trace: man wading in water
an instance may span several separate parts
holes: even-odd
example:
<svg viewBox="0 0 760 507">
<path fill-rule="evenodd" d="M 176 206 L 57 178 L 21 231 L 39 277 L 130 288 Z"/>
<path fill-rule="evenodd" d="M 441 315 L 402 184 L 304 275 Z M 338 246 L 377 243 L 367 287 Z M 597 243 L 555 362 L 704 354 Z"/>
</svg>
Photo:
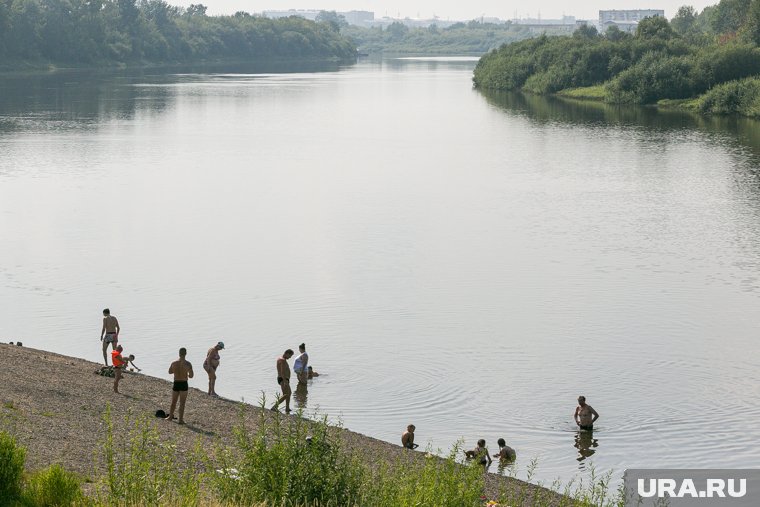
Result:
<svg viewBox="0 0 760 507">
<path fill-rule="evenodd" d="M 184 424 L 184 412 L 185 404 L 188 392 L 188 378 L 193 378 L 193 372 L 191 363 L 185 360 L 187 350 L 184 347 L 179 349 L 179 359 L 173 362 L 170 367 L 168 373 L 174 375 L 174 379 L 171 405 L 169 414 L 165 420 L 173 420 L 174 414 L 178 399 L 179 397 L 179 424 Z"/>
<path fill-rule="evenodd" d="M 588 431 L 593 431 L 593 424 L 599 417 L 599 415 L 591 406 L 586 404 L 585 396 L 578 396 L 578 405 L 576 408 L 574 415 L 574 420 L 581 430 Z"/>
<path fill-rule="evenodd" d="M 112 345 L 112 349 L 115 350 L 118 344 L 118 336 L 120 331 L 120 327 L 117 318 L 110 315 L 110 310 L 107 308 L 103 310 L 103 323 L 100 340 L 102 341 L 102 349 L 105 365 L 108 366 L 107 351 L 109 343 Z"/>
</svg>

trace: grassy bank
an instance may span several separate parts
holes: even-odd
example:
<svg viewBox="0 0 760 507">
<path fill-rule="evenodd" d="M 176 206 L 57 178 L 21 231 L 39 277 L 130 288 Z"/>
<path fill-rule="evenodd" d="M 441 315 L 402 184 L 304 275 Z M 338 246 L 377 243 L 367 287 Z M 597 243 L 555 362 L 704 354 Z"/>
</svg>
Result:
<svg viewBox="0 0 760 507">
<path fill-rule="evenodd" d="M 760 77 L 754 77 L 745 79 L 732 81 L 715 86 L 705 93 L 693 98 L 675 99 L 662 99 L 655 103 L 657 107 L 663 109 L 680 110 L 709 115 L 735 115 L 753 118 L 760 118 Z M 610 100 L 607 87 L 602 84 L 588 87 L 572 88 L 559 91 L 555 95 L 566 98 L 608 102 L 615 103 Z"/>
<path fill-rule="evenodd" d="M 460 449 L 454 448 L 444 457 L 422 452 L 412 452 L 320 420 L 276 414 L 261 407 L 211 397 L 191 388 L 183 426 L 153 417 L 154 410 L 167 407 L 171 390 L 169 381 L 130 373 L 120 383 L 121 396 L 112 392 L 112 379 L 93 374 L 99 365 L 71 357 L 3 344 L 0 349 L 0 484 L 8 489 L 0 492 L 7 505 L 234 505 L 481 506 L 490 501 L 508 505 L 610 505 L 609 475 L 586 484 L 554 485 L 554 491 L 509 477 L 483 472 L 482 468 L 462 463 Z"/>
<path fill-rule="evenodd" d="M 758 116 L 757 81 L 760 77 L 760 3 L 722 0 L 716 5 L 707 8 L 700 14 L 688 7 L 681 8 L 672 22 L 660 17 L 645 18 L 639 22 L 634 34 L 624 32 L 613 26 L 600 35 L 594 27 L 581 26 L 571 36 L 551 37 L 544 36 L 503 46 L 483 56 L 474 70 L 473 82 L 476 87 L 493 91 L 523 91 L 531 93 L 602 101 L 614 104 L 658 105 L 665 107 L 687 109 L 707 114 L 737 114 L 752 117 Z"/>
</svg>

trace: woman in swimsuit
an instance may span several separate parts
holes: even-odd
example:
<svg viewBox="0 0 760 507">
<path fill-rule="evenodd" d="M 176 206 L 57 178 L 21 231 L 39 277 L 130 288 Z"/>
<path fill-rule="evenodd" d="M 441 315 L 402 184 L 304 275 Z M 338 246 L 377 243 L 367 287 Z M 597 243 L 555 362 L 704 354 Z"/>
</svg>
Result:
<svg viewBox="0 0 760 507">
<path fill-rule="evenodd" d="M 208 394 L 214 396 L 218 396 L 215 391 L 216 371 L 219 365 L 220 361 L 219 351 L 224 349 L 224 343 L 220 341 L 213 347 L 208 350 L 207 356 L 203 364 L 203 368 L 207 372 L 209 379 L 209 383 Z"/>
</svg>

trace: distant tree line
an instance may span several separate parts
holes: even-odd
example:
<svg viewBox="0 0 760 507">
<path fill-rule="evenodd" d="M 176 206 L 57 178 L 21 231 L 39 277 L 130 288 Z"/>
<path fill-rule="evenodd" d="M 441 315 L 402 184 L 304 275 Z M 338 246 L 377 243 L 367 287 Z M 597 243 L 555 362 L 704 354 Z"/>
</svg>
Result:
<svg viewBox="0 0 760 507">
<path fill-rule="evenodd" d="M 440 27 L 434 24 L 427 27 L 410 28 L 397 20 L 384 28 L 380 26 L 368 28 L 348 24 L 343 16 L 338 15 L 334 12 L 322 12 L 317 19 L 329 20 L 344 35 L 353 41 L 360 52 L 373 53 L 456 54 L 473 54 L 480 55 L 504 44 L 525 39 L 532 36 L 527 27 L 508 23 L 503 24 L 483 23 L 476 20 L 455 23 L 446 27 Z"/>
<path fill-rule="evenodd" d="M 183 62 L 219 59 L 247 59 L 277 57 L 307 57 L 353 59 L 356 55 L 356 47 L 329 23 L 308 21 L 297 16 L 274 20 L 239 12 L 231 16 L 208 16 L 204 4 L 194 4 L 187 8 L 173 6 L 162 0 L 0 0 L 0 64 L 7 66 L 17 62 L 43 61 L 77 64 L 105 64 L 139 62 Z"/>
<path fill-rule="evenodd" d="M 520 90 L 544 94 L 585 87 L 598 87 L 590 95 L 615 103 L 651 104 L 664 99 L 692 99 L 714 89 L 710 103 L 722 103 L 714 94 L 719 90 L 740 94 L 745 105 L 753 102 L 746 95 L 760 87 L 741 79 L 758 77 L 760 71 L 760 0 L 721 0 L 719 4 L 705 8 L 700 14 L 690 6 L 681 7 L 671 21 L 658 17 L 641 20 L 634 34 L 625 33 L 613 26 L 601 35 L 594 27 L 580 27 L 571 37 L 542 37 L 506 45 L 482 57 L 474 72 L 475 86 L 487 89 Z M 728 112 L 729 106 L 720 111 L 707 106 L 704 101 L 696 106 L 706 112 Z M 716 87 L 725 83 L 735 83 L 728 87 Z"/>
</svg>

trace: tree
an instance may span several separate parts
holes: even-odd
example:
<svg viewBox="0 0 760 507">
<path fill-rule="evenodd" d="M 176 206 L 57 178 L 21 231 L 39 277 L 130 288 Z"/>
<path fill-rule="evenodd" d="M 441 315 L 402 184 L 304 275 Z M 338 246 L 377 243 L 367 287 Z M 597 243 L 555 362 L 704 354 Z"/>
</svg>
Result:
<svg viewBox="0 0 760 507">
<path fill-rule="evenodd" d="M 595 26 L 585 24 L 581 24 L 573 33 L 573 37 L 579 39 L 593 39 L 598 36 L 598 32 Z"/>
<path fill-rule="evenodd" d="M 745 21 L 747 13 L 750 7 L 751 0 L 721 0 L 711 12 L 709 21 L 711 27 L 716 34 L 733 34 L 739 31 Z"/>
<path fill-rule="evenodd" d="M 605 38 L 611 41 L 616 42 L 620 41 L 630 36 L 629 34 L 623 31 L 617 26 L 613 25 L 608 27 L 605 33 Z"/>
<path fill-rule="evenodd" d="M 404 37 L 408 33 L 409 29 L 403 24 L 397 21 L 395 21 L 389 25 L 386 30 L 390 35 L 392 39 L 400 39 Z"/>
<path fill-rule="evenodd" d="M 339 15 L 336 11 L 321 11 L 316 15 L 315 21 L 319 23 L 323 23 L 328 25 L 332 31 L 336 32 L 340 31 L 340 29 L 348 26 L 348 23 L 343 15 Z"/>
<path fill-rule="evenodd" d="M 697 13 L 693 6 L 683 6 L 678 9 L 676 16 L 671 21 L 671 25 L 674 31 L 680 35 L 684 35 L 693 30 L 697 20 Z"/>
<path fill-rule="evenodd" d="M 645 18 L 639 22 L 636 32 L 636 37 L 640 39 L 659 39 L 666 40 L 671 39 L 674 35 L 673 29 L 667 19 L 659 16 Z"/>
<path fill-rule="evenodd" d="M 207 7 L 202 4 L 191 4 L 186 10 L 186 14 L 189 16 L 206 16 Z"/>
<path fill-rule="evenodd" d="M 760 46 L 760 0 L 752 0 L 747 15 L 747 21 L 746 19 L 744 34 L 745 38 L 756 45 Z"/>
</svg>

